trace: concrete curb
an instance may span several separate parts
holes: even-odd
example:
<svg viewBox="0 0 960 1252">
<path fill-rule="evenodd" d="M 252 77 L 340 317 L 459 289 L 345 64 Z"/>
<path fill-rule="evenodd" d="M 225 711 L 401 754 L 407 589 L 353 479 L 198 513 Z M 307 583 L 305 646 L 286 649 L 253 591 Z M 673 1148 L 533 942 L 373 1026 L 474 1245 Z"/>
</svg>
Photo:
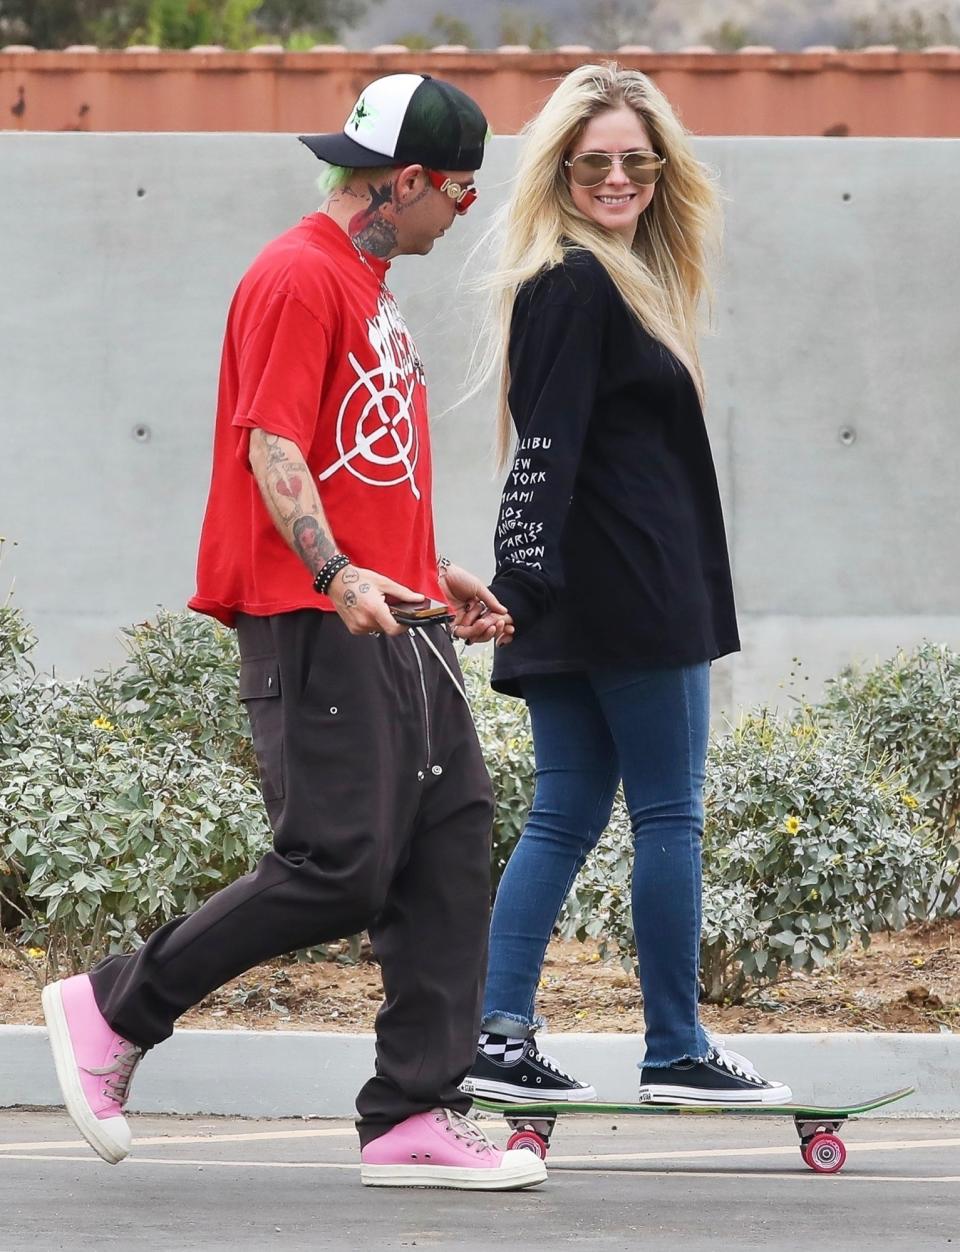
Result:
<svg viewBox="0 0 960 1252">
<path fill-rule="evenodd" d="M 131 1110 L 144 1113 L 228 1115 L 258 1117 L 304 1116 L 353 1117 L 355 1094 L 373 1070 L 373 1035 L 283 1031 L 180 1031 L 147 1058 L 135 1081 Z M 848 1103 L 915 1083 L 916 1094 L 879 1114 L 886 1116 L 960 1116 L 960 1034 L 836 1034 L 727 1036 L 728 1046 L 749 1056 L 761 1071 L 790 1084 L 796 1097 L 815 1103 Z M 542 1035 L 543 1047 L 567 1069 L 592 1080 L 601 1099 L 617 1102 L 636 1099 L 638 1046 L 633 1035 L 589 1034 Z M 62 1104 L 43 1026 L 0 1026 L 0 1107 L 23 1106 L 54 1107 Z"/>
</svg>

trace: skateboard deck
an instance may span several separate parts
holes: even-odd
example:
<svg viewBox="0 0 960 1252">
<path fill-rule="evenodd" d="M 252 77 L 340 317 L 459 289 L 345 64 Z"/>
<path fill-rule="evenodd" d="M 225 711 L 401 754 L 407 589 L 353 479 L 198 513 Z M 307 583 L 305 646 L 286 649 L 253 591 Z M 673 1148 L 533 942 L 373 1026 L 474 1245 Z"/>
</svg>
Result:
<svg viewBox="0 0 960 1252">
<path fill-rule="evenodd" d="M 776 1116 L 792 1118 L 800 1140 L 800 1151 L 805 1164 L 817 1173 L 835 1173 L 844 1166 L 846 1149 L 838 1133 L 840 1126 L 849 1118 L 889 1105 L 912 1094 L 916 1087 L 911 1086 L 848 1105 L 818 1105 L 814 1103 L 793 1102 L 781 1105 L 718 1103 L 692 1104 L 643 1102 L 631 1103 L 583 1102 L 533 1102 L 519 1104 L 474 1097 L 473 1109 L 501 1114 L 513 1132 L 507 1144 L 508 1148 L 524 1148 L 546 1158 L 557 1117 L 564 1115 L 707 1115 Z"/>
</svg>

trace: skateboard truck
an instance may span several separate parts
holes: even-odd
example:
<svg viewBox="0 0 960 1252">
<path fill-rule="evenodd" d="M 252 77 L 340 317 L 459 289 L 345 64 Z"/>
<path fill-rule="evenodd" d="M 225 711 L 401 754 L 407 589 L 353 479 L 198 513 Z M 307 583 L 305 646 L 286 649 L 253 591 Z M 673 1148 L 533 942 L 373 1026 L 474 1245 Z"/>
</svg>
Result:
<svg viewBox="0 0 960 1252">
<path fill-rule="evenodd" d="M 809 1168 L 819 1173 L 835 1173 L 841 1169 L 846 1159 L 846 1148 L 838 1132 L 846 1118 L 813 1120 L 796 1115 L 794 1122 L 800 1141 L 801 1156 Z"/>
<path fill-rule="evenodd" d="M 504 1119 L 512 1132 L 506 1144 L 507 1149 L 522 1149 L 530 1151 L 542 1159 L 546 1158 L 558 1114 L 541 1117 L 512 1117 L 505 1114 Z"/>
</svg>

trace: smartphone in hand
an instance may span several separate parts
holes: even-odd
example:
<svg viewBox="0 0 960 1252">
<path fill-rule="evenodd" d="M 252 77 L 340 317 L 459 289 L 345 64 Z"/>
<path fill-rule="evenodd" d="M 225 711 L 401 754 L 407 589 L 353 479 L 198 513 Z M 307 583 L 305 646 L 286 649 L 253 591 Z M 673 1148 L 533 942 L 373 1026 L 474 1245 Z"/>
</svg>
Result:
<svg viewBox="0 0 960 1252">
<path fill-rule="evenodd" d="M 455 618 L 446 603 L 428 598 L 413 602 L 400 601 L 395 597 L 388 595 L 385 598 L 391 614 L 398 623 L 408 626 L 424 625 L 439 622 L 452 622 Z"/>
</svg>

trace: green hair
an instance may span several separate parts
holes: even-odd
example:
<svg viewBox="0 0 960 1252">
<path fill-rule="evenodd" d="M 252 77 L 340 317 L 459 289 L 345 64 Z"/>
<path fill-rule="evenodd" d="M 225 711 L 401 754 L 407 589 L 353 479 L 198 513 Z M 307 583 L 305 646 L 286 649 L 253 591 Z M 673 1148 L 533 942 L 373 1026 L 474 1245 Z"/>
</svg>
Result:
<svg viewBox="0 0 960 1252">
<path fill-rule="evenodd" d="M 350 183 L 355 177 L 360 176 L 366 177 L 371 181 L 379 181 L 392 175 L 399 167 L 395 165 L 385 165 L 381 167 L 369 168 L 354 168 L 330 164 L 326 164 L 316 182 L 319 191 L 326 197 Z"/>
</svg>

